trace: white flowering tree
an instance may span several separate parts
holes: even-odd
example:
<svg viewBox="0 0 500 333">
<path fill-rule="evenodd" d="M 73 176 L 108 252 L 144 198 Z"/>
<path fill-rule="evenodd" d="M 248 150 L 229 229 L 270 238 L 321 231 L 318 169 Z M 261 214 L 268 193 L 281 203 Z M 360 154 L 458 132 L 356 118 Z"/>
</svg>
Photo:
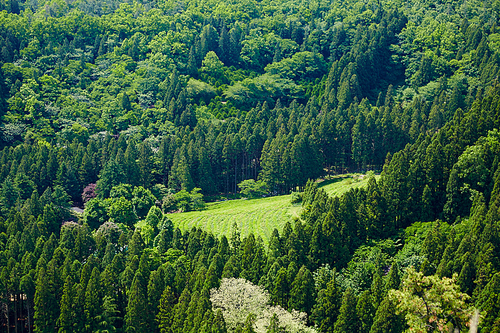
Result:
<svg viewBox="0 0 500 333">
<path fill-rule="evenodd" d="M 289 312 L 279 306 L 270 306 L 270 297 L 267 291 L 261 287 L 254 285 L 245 279 L 227 278 L 223 278 L 219 288 L 213 288 L 210 292 L 210 297 L 214 311 L 221 309 L 227 326 L 228 332 L 234 332 L 239 325 L 243 325 L 249 314 L 253 314 L 255 318 L 254 328 L 256 333 L 266 333 L 271 320 L 275 314 L 278 319 L 280 327 L 291 333 L 299 332 L 310 333 L 315 333 L 315 330 L 305 325 L 307 317 L 306 313 L 295 311 Z"/>
</svg>

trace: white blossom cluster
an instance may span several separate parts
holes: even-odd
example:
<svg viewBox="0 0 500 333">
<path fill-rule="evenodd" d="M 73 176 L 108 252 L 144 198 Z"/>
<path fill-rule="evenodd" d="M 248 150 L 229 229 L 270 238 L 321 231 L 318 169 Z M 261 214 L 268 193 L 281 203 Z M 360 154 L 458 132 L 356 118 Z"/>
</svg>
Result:
<svg viewBox="0 0 500 333">
<path fill-rule="evenodd" d="M 307 317 L 306 313 L 300 312 L 293 310 L 289 312 L 284 309 L 280 306 L 273 306 L 269 305 L 270 299 L 268 292 L 260 286 L 257 286 L 244 279 L 238 278 L 223 278 L 219 288 L 215 288 L 210 291 L 210 298 L 214 310 L 221 309 L 227 326 L 228 332 L 235 332 L 237 325 L 243 325 L 249 314 L 253 315 L 255 319 L 254 326 L 256 333 L 265 333 L 273 315 L 276 314 L 279 320 L 279 326 L 285 329 L 286 332 L 295 333 L 301 332 L 308 333 L 313 333 L 317 331 L 305 325 Z"/>
</svg>

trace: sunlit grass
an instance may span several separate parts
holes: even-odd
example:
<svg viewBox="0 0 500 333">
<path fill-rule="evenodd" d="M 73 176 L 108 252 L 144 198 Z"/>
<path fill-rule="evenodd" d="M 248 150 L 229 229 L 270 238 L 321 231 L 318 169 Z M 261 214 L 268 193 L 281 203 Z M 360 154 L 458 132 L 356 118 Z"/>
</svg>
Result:
<svg viewBox="0 0 500 333">
<path fill-rule="evenodd" d="M 286 195 L 259 199 L 242 199 L 219 202 L 209 203 L 206 210 L 193 212 L 169 214 L 169 218 L 173 221 L 174 225 L 182 230 L 189 230 L 194 227 L 201 228 L 219 235 L 225 235 L 229 237 L 231 233 L 233 224 L 236 223 L 243 237 L 251 233 L 257 236 L 261 236 L 266 245 L 274 228 L 281 230 L 287 221 L 291 221 L 292 216 L 296 215 L 301 206 L 295 206 L 290 203 L 291 195 Z"/>
<path fill-rule="evenodd" d="M 225 235 L 230 238 L 233 224 L 236 223 L 243 237 L 247 236 L 251 233 L 262 238 L 266 245 L 275 227 L 280 231 L 280 232 L 287 221 L 292 222 L 293 216 L 298 217 L 301 209 L 300 204 L 292 205 L 290 195 L 272 197 L 256 199 L 240 199 L 209 203 L 207 205 L 207 210 L 199 211 L 169 214 L 168 216 L 173 222 L 175 226 L 180 228 L 182 231 L 189 230 L 195 227 L 211 232 L 217 235 Z M 331 196 L 339 196 L 351 189 L 366 186 L 368 178 L 360 174 L 350 174 L 348 175 L 335 176 L 320 183 L 319 187 L 324 189 Z"/>
<path fill-rule="evenodd" d="M 334 176 L 321 182 L 318 187 L 323 189 L 327 192 L 329 196 L 340 196 L 342 195 L 351 189 L 356 188 L 361 188 L 367 185 L 369 177 L 363 174 L 347 174 L 341 175 Z M 379 175 L 375 175 L 375 177 L 378 181 Z"/>
</svg>

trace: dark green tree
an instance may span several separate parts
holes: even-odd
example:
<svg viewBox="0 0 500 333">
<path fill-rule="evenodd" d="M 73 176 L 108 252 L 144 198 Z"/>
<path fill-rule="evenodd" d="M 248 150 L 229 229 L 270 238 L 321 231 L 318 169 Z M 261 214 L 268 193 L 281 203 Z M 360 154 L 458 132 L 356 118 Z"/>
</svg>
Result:
<svg viewBox="0 0 500 333">
<path fill-rule="evenodd" d="M 352 332 L 359 332 L 359 320 L 357 316 L 356 309 L 357 301 L 356 297 L 351 289 L 347 289 L 342 298 L 342 302 L 337 319 L 335 323 L 333 333 Z"/>
<path fill-rule="evenodd" d="M 296 276 L 291 285 L 290 298 L 288 302 L 288 307 L 295 309 L 299 311 L 305 312 L 309 314 L 314 304 L 315 294 L 315 290 L 313 277 L 310 271 L 304 266 L 302 266 Z"/>
<path fill-rule="evenodd" d="M 126 332 L 151 332 L 151 323 L 149 319 L 148 312 L 147 283 L 140 270 L 138 270 L 135 275 L 128 293 L 128 304 L 126 310 L 125 320 L 126 326 Z"/>
</svg>

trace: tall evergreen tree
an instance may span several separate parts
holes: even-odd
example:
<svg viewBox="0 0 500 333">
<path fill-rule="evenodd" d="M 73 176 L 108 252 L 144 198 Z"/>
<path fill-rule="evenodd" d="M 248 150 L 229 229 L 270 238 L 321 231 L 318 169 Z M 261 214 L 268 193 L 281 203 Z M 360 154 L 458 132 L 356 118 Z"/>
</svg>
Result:
<svg viewBox="0 0 500 333">
<path fill-rule="evenodd" d="M 151 323 L 148 316 L 145 314 L 148 314 L 147 285 L 145 279 L 140 270 L 138 270 L 135 275 L 128 293 L 128 303 L 125 316 L 126 332 L 132 332 L 136 333 L 141 332 L 151 332 Z"/>
<path fill-rule="evenodd" d="M 335 323 L 333 333 L 353 332 L 359 332 L 359 320 L 356 313 L 356 309 L 357 301 L 356 297 L 351 289 L 347 289 L 347 291 L 343 294 L 342 299 L 342 303 L 339 311 L 339 315 Z"/>
</svg>

